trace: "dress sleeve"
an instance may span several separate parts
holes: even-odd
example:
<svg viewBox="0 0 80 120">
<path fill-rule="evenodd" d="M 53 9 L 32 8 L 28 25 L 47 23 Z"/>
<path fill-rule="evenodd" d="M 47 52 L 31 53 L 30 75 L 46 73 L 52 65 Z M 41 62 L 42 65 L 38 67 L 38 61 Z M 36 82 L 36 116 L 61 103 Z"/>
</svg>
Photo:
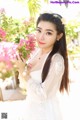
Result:
<svg viewBox="0 0 80 120">
<path fill-rule="evenodd" d="M 29 82 L 30 82 L 29 88 L 32 93 L 33 95 L 34 93 L 34 96 L 40 100 L 44 100 L 48 98 L 52 95 L 55 95 L 58 90 L 59 90 L 60 86 L 60 85 L 64 71 L 64 60 L 62 56 L 58 53 L 56 54 L 52 57 L 52 59 L 49 72 L 46 79 L 43 83 L 35 83 L 34 80 L 30 80 Z"/>
</svg>

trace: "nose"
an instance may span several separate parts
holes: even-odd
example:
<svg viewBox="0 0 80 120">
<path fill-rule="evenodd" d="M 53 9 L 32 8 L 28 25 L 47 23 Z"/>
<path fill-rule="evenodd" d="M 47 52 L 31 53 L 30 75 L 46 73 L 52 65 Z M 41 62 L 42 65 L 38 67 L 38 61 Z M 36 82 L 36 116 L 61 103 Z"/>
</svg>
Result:
<svg viewBox="0 0 80 120">
<path fill-rule="evenodd" d="M 40 40 L 44 40 L 44 33 L 40 34 L 39 38 Z"/>
</svg>

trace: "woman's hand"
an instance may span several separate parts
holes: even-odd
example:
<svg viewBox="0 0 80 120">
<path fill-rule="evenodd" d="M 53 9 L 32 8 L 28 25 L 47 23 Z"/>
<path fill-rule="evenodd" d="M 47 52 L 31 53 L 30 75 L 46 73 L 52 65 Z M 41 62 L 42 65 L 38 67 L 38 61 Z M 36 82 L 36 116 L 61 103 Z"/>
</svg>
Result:
<svg viewBox="0 0 80 120">
<path fill-rule="evenodd" d="M 22 58 L 22 56 L 20 54 L 16 56 L 15 64 L 18 70 L 22 70 L 21 69 L 23 70 L 24 69 L 26 64 L 26 60 Z"/>
</svg>

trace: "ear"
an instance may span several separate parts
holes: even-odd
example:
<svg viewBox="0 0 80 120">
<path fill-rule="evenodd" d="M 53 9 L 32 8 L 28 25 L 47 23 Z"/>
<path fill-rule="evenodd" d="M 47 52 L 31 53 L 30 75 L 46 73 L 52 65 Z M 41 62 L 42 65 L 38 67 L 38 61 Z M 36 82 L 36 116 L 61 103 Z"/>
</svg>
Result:
<svg viewBox="0 0 80 120">
<path fill-rule="evenodd" d="M 57 35 L 57 41 L 61 40 L 59 39 L 62 38 L 63 34 L 64 33 L 59 33 L 61 34 Z"/>
</svg>

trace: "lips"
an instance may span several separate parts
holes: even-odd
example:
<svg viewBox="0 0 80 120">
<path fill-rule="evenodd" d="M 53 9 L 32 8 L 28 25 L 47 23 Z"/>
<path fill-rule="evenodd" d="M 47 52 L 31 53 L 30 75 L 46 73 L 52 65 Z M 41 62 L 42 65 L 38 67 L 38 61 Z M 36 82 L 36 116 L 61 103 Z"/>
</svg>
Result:
<svg viewBox="0 0 80 120">
<path fill-rule="evenodd" d="M 46 44 L 44 42 L 40 42 L 39 40 L 39 44 Z"/>
</svg>

